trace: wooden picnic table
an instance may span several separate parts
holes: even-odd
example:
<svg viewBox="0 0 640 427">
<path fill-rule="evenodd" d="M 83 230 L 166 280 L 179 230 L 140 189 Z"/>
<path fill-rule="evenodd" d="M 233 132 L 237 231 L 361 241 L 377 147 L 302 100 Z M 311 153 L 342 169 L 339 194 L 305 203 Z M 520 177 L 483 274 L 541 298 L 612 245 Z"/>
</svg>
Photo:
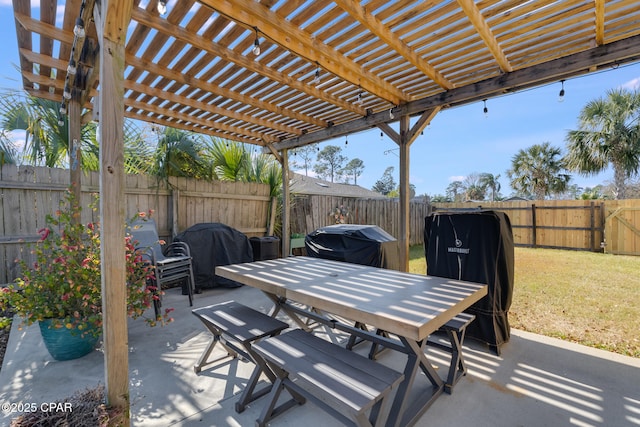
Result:
<svg viewBox="0 0 640 427">
<path fill-rule="evenodd" d="M 487 285 L 438 277 L 414 274 L 373 267 L 309 257 L 289 257 L 279 259 L 216 267 L 216 274 L 263 291 L 275 304 L 274 316 L 281 309 L 303 328 L 308 328 L 308 323 L 302 320 L 301 316 L 315 320 L 406 354 L 407 360 L 404 369 L 404 379 L 397 392 L 390 413 L 388 425 L 401 426 L 412 425 L 444 390 L 444 384 L 425 354 L 425 346 L 428 336 L 487 294 Z M 400 339 L 390 339 L 337 320 L 344 319 L 389 332 Z M 420 369 L 430 381 L 429 388 L 420 390 L 413 384 Z"/>
</svg>

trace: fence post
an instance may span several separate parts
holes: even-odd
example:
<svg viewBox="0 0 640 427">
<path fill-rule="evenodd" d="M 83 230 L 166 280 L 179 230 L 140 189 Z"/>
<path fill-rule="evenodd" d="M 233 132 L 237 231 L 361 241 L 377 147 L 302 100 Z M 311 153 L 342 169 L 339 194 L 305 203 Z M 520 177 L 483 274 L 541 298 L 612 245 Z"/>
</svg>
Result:
<svg viewBox="0 0 640 427">
<path fill-rule="evenodd" d="M 591 201 L 590 204 L 590 226 L 591 230 L 590 237 L 590 245 L 591 251 L 596 251 L 595 246 L 595 205 L 593 201 Z"/>
<path fill-rule="evenodd" d="M 532 247 L 536 248 L 537 244 L 537 239 L 536 218 L 536 207 L 534 202 L 531 206 L 532 214 Z"/>
</svg>

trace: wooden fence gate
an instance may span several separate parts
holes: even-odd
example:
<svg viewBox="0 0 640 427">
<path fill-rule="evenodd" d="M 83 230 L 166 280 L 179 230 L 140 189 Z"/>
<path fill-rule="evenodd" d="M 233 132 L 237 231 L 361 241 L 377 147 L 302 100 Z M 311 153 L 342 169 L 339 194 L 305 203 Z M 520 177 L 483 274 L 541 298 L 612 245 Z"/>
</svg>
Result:
<svg viewBox="0 0 640 427">
<path fill-rule="evenodd" d="M 637 225 L 640 224 L 640 207 L 619 207 L 606 217 L 605 224 L 605 252 L 620 255 L 638 255 L 640 252 L 640 227 Z"/>
</svg>

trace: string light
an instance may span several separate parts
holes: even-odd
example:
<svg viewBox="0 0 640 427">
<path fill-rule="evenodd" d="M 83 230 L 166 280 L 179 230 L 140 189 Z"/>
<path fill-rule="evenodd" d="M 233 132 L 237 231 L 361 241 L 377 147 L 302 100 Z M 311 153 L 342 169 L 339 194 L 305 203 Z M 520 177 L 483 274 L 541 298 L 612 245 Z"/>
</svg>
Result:
<svg viewBox="0 0 640 427">
<path fill-rule="evenodd" d="M 488 117 L 488 109 L 486 103 L 487 99 L 485 99 L 483 100 L 484 106 L 483 110 L 485 117 Z"/>
<path fill-rule="evenodd" d="M 73 57 L 73 53 L 72 51 L 72 56 L 70 60 L 69 64 L 67 68 L 67 73 L 70 75 L 75 75 L 77 71 L 75 59 Z"/>
<path fill-rule="evenodd" d="M 348 136 L 345 136 L 345 145 L 348 145 Z"/>
<path fill-rule="evenodd" d="M 561 89 L 559 93 L 558 100 L 558 102 L 563 102 L 564 100 L 565 93 L 564 86 L 564 81 L 566 80 L 561 80 Z"/>
<path fill-rule="evenodd" d="M 252 51 L 255 56 L 259 56 L 261 52 L 261 50 L 259 40 L 258 31 L 257 27 L 254 27 L 254 28 L 256 35 L 254 42 L 254 47 L 253 45 Z"/>
<path fill-rule="evenodd" d="M 383 138 L 384 135 L 382 131 L 380 133 L 380 139 L 382 142 Z"/>
<path fill-rule="evenodd" d="M 59 116 L 58 121 L 58 125 L 60 126 L 64 126 L 65 122 L 64 121 L 63 115 Z"/>
<path fill-rule="evenodd" d="M 355 105 L 359 106 L 363 105 L 363 96 L 362 91 L 359 91 L 354 102 Z"/>
<path fill-rule="evenodd" d="M 65 102 L 62 102 L 59 111 L 61 115 L 66 115 L 67 111 L 67 107 Z"/>
<path fill-rule="evenodd" d="M 70 100 L 72 96 L 68 84 L 68 79 L 67 79 L 63 92 L 63 98 L 67 100 Z"/>
<path fill-rule="evenodd" d="M 315 72 L 313 80 L 312 79 L 311 84 L 316 85 L 319 83 L 320 83 L 320 69 L 321 68 L 317 67 Z"/>
<path fill-rule="evenodd" d="M 86 34 L 85 31 L 84 22 L 82 18 L 78 17 L 76 21 L 76 23 L 74 27 L 74 35 L 79 39 L 84 39 Z"/>
<path fill-rule="evenodd" d="M 166 2 L 165 0 L 159 0 L 157 4 L 157 10 L 160 15 L 165 15 L 167 11 L 167 7 Z"/>
<path fill-rule="evenodd" d="M 390 119 L 394 119 L 395 115 L 394 117 L 393 111 L 392 113 L 393 108 L 390 108 L 389 111 L 389 117 Z"/>
</svg>

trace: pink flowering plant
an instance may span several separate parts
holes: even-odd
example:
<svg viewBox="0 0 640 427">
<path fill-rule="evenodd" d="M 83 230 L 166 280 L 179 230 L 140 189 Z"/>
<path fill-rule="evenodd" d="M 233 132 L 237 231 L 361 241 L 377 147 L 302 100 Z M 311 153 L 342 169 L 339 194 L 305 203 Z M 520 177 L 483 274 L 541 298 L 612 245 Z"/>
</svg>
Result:
<svg viewBox="0 0 640 427">
<path fill-rule="evenodd" d="M 100 252 L 100 229 L 98 223 L 80 223 L 81 208 L 76 206 L 73 195 L 69 190 L 59 209 L 55 214 L 46 216 L 46 226 L 39 231 L 40 239 L 31 250 L 35 260 L 31 266 L 23 260 L 18 260 L 23 276 L 17 279 L 14 285 L 4 288 L 0 294 L 0 309 L 12 309 L 27 325 L 47 319 L 52 319 L 54 328 L 66 328 L 84 335 L 88 333 L 100 335 L 102 328 L 102 306 Z M 171 321 L 169 314 L 173 309 L 166 309 L 162 315 L 149 317 L 144 315 L 159 297 L 157 289 L 153 286 L 153 268 L 143 259 L 142 252 L 135 249 L 135 242 L 130 235 L 126 235 L 124 242 L 127 283 L 127 305 L 128 315 L 133 318 L 144 317 L 150 326 Z"/>
</svg>

